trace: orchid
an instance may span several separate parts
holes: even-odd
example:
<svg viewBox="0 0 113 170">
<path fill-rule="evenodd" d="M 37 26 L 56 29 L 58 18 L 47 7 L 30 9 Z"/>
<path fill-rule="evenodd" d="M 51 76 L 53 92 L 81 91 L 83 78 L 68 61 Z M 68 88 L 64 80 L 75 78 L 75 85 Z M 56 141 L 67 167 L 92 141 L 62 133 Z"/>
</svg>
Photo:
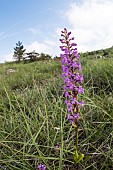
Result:
<svg viewBox="0 0 113 170">
<path fill-rule="evenodd" d="M 80 56 L 76 48 L 77 44 L 72 42 L 74 39 L 74 37 L 70 38 L 71 32 L 68 32 L 66 28 L 62 31 L 61 32 L 62 39 L 60 39 L 60 42 L 64 45 L 60 46 L 62 53 L 63 54 L 60 54 L 62 65 L 62 72 L 63 70 L 62 76 L 64 80 L 64 90 L 65 102 L 67 106 L 67 109 L 69 113 L 67 116 L 67 118 L 72 126 L 75 127 L 76 133 L 76 142 L 75 146 L 74 159 L 76 163 L 80 162 L 83 159 L 84 155 L 82 154 L 78 155 L 78 121 L 80 118 L 81 117 L 80 112 L 80 108 L 83 107 L 84 107 L 84 101 L 79 101 L 78 98 L 79 94 L 83 94 L 84 92 L 84 88 L 82 87 L 83 81 L 83 76 L 81 73 L 82 69 L 80 61 Z"/>
<path fill-rule="evenodd" d="M 82 102 L 78 101 L 78 94 L 83 93 L 84 93 L 84 89 L 81 85 L 83 82 L 83 75 L 79 73 L 82 69 L 80 61 L 80 56 L 77 51 L 77 47 L 76 49 L 77 44 L 75 43 L 71 43 L 72 40 L 74 40 L 74 37 L 70 38 L 71 32 L 68 32 L 66 28 L 64 28 L 64 30 L 61 35 L 63 37 L 60 40 L 63 45 L 64 46 L 60 46 L 60 47 L 63 52 L 60 56 L 62 60 L 62 68 L 63 72 L 62 77 L 64 78 L 64 82 L 65 84 L 64 89 L 65 97 L 67 102 L 66 103 L 68 110 L 69 113 L 70 111 L 71 120 L 68 115 L 68 120 L 69 120 L 71 124 L 76 124 L 77 119 L 81 118 L 80 117 L 80 106 L 83 107 L 83 100 Z"/>
</svg>

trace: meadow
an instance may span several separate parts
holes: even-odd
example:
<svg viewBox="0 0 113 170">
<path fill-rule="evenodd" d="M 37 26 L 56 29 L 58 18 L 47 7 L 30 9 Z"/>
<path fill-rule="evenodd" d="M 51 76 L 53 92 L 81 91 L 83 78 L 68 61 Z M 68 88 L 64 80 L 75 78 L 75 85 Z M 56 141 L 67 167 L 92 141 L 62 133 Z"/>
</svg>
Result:
<svg viewBox="0 0 113 170">
<path fill-rule="evenodd" d="M 85 93 L 80 96 L 85 102 L 85 107 L 81 110 L 82 118 L 79 129 L 79 151 L 85 155 L 84 160 L 75 166 L 72 153 L 75 140 L 75 133 L 67 118 L 67 109 L 64 101 L 63 80 L 61 76 L 62 70 L 60 61 L 51 59 L 51 61 L 40 61 L 24 64 L 8 63 L 0 65 L 0 170 L 36 170 L 39 163 L 45 164 L 48 170 L 113 170 L 113 58 L 101 59 L 85 59 L 85 57 L 81 57 L 81 61 L 83 69 L 84 79 L 84 85 Z M 10 68 L 16 69 L 15 73 L 6 74 L 6 69 Z"/>
</svg>

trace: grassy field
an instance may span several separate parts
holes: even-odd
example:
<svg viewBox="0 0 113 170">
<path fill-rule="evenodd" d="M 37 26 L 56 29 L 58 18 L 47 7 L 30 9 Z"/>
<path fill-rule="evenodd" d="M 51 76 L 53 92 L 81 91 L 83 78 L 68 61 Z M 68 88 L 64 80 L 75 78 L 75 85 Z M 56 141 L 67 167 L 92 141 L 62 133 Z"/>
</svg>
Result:
<svg viewBox="0 0 113 170">
<path fill-rule="evenodd" d="M 85 155 L 85 158 L 78 165 L 74 165 L 72 152 L 73 152 L 75 140 L 75 133 L 73 128 L 72 128 L 67 120 L 67 110 L 64 102 L 63 81 L 61 75 L 61 65 L 60 61 L 55 61 L 47 62 L 42 61 L 25 64 L 1 64 L 0 67 L 0 136 L 0 170 L 36 170 L 39 163 L 45 164 L 48 170 L 113 170 L 113 59 L 101 59 L 89 60 L 81 59 L 83 69 L 85 94 L 80 96 L 85 102 L 85 106 L 82 110 L 82 115 L 83 119 L 80 121 L 79 130 L 79 151 Z M 10 68 L 14 68 L 16 71 L 7 75 L 5 70 Z M 60 145 L 57 150 L 56 145 Z"/>
</svg>

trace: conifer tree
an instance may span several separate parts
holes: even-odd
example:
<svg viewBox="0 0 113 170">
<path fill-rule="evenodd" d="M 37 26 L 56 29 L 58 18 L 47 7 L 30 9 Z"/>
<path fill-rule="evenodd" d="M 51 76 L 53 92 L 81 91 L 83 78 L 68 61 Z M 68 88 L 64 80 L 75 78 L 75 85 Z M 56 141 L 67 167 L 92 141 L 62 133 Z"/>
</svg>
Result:
<svg viewBox="0 0 113 170">
<path fill-rule="evenodd" d="M 13 55 L 14 59 L 16 59 L 19 63 L 23 58 L 24 52 L 27 50 L 23 48 L 25 47 L 22 45 L 22 42 L 18 41 L 18 43 L 16 43 L 16 47 L 14 49 L 14 57 Z"/>
</svg>

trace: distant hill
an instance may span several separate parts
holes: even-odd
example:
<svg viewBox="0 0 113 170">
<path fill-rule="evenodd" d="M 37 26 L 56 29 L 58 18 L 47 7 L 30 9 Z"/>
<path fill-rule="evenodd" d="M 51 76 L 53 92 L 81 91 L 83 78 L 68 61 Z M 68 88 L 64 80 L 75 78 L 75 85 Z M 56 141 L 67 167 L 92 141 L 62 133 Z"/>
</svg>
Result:
<svg viewBox="0 0 113 170">
<path fill-rule="evenodd" d="M 112 47 L 104 49 L 92 51 L 90 52 L 81 53 L 81 54 L 83 57 L 87 57 L 91 59 L 96 58 L 113 58 L 113 45 Z"/>
</svg>

